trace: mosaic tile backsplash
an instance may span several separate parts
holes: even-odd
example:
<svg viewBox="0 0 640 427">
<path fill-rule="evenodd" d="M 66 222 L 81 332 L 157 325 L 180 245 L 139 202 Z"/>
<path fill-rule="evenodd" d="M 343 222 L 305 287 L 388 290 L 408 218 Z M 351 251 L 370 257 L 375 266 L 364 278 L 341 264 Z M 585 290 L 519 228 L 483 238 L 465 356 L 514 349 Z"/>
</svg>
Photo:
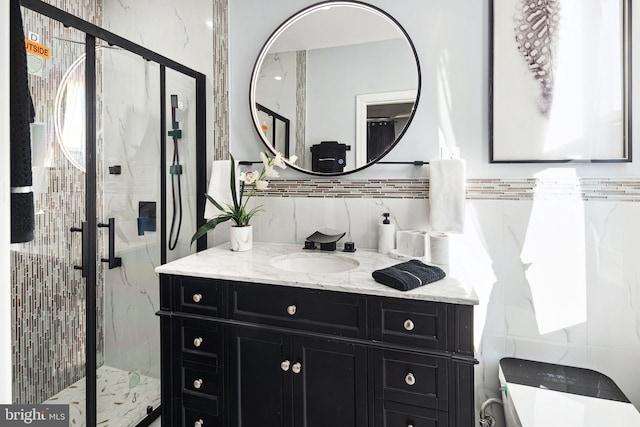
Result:
<svg viewBox="0 0 640 427">
<path fill-rule="evenodd" d="M 552 199 L 624 201 L 640 202 L 640 180 L 636 178 L 576 178 L 547 179 L 543 178 L 497 178 L 467 179 L 466 198 L 470 200 L 517 200 Z M 271 179 L 269 189 L 260 191 L 261 197 L 305 197 L 328 198 L 371 198 L 400 199 L 429 199 L 429 179 L 383 179 L 347 180 L 335 179 Z"/>
</svg>

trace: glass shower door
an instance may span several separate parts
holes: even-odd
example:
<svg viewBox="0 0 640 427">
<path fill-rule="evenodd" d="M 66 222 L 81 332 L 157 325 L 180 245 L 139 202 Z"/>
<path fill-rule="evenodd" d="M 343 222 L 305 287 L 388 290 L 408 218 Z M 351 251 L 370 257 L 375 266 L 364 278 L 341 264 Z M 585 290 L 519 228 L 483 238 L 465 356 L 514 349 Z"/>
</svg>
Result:
<svg viewBox="0 0 640 427">
<path fill-rule="evenodd" d="M 97 115 L 101 123 L 97 128 L 98 236 L 98 269 L 102 271 L 104 299 L 104 319 L 97 327 L 104 338 L 103 360 L 98 365 L 96 374 L 98 425 L 121 426 L 134 426 L 160 406 L 160 347 L 159 322 L 155 313 L 159 309 L 158 278 L 154 271 L 161 261 L 160 211 L 161 205 L 160 155 L 161 151 L 160 96 L 160 66 L 128 51 L 103 43 L 98 55 L 101 77 L 101 89 L 97 94 L 99 109 Z"/>
<path fill-rule="evenodd" d="M 84 130 L 85 85 L 84 76 L 85 34 L 27 9 L 22 8 L 25 33 L 29 39 L 49 48 L 54 53 L 48 58 L 36 55 L 28 55 L 29 85 L 35 108 L 35 123 L 31 125 L 32 167 L 35 213 L 34 241 L 11 244 L 11 260 L 13 343 L 13 401 L 17 404 L 63 404 L 80 402 L 70 407 L 70 416 L 76 425 L 85 425 L 85 411 L 83 390 L 87 343 L 86 310 L 86 279 L 82 277 L 82 234 L 76 231 L 85 220 L 86 175 L 84 171 L 84 152 L 86 141 Z"/>
</svg>

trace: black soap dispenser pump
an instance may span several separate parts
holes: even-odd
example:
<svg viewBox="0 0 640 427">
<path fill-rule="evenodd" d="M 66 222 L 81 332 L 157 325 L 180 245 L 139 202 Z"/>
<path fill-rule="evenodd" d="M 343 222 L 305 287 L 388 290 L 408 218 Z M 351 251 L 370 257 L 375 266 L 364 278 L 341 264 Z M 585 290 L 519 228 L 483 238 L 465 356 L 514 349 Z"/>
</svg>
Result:
<svg viewBox="0 0 640 427">
<path fill-rule="evenodd" d="M 389 217 L 390 213 L 383 213 L 384 220 L 378 226 L 378 252 L 382 254 L 388 254 L 395 249 L 395 224 L 391 224 Z"/>
</svg>

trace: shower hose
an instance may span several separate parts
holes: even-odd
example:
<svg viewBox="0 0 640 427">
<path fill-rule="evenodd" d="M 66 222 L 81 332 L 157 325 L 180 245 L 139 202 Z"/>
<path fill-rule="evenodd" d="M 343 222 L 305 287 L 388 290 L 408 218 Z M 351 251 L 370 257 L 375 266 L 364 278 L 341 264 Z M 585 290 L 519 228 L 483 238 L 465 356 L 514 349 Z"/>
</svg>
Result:
<svg viewBox="0 0 640 427">
<path fill-rule="evenodd" d="M 178 127 L 178 123 L 176 120 L 176 111 L 178 107 L 178 99 L 177 95 L 171 95 L 171 100 L 172 130 L 167 134 L 173 138 L 174 151 L 172 163 L 170 170 L 172 189 L 172 204 L 173 208 L 172 219 L 169 236 L 168 246 L 169 250 L 174 250 L 177 245 L 181 227 L 183 210 L 181 191 L 181 184 L 180 177 L 182 173 L 182 166 L 180 165 L 178 141 L 182 136 L 182 132 Z"/>
</svg>

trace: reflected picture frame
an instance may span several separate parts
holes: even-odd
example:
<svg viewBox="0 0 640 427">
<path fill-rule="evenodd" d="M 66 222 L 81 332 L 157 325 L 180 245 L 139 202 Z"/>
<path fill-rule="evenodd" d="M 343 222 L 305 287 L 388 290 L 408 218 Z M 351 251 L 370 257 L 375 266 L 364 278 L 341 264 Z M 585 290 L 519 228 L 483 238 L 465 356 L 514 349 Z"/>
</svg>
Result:
<svg viewBox="0 0 640 427">
<path fill-rule="evenodd" d="M 631 162 L 631 0 L 587 0 L 578 2 L 570 0 L 490 0 L 489 67 L 489 159 L 490 163 L 570 163 Z"/>
</svg>

